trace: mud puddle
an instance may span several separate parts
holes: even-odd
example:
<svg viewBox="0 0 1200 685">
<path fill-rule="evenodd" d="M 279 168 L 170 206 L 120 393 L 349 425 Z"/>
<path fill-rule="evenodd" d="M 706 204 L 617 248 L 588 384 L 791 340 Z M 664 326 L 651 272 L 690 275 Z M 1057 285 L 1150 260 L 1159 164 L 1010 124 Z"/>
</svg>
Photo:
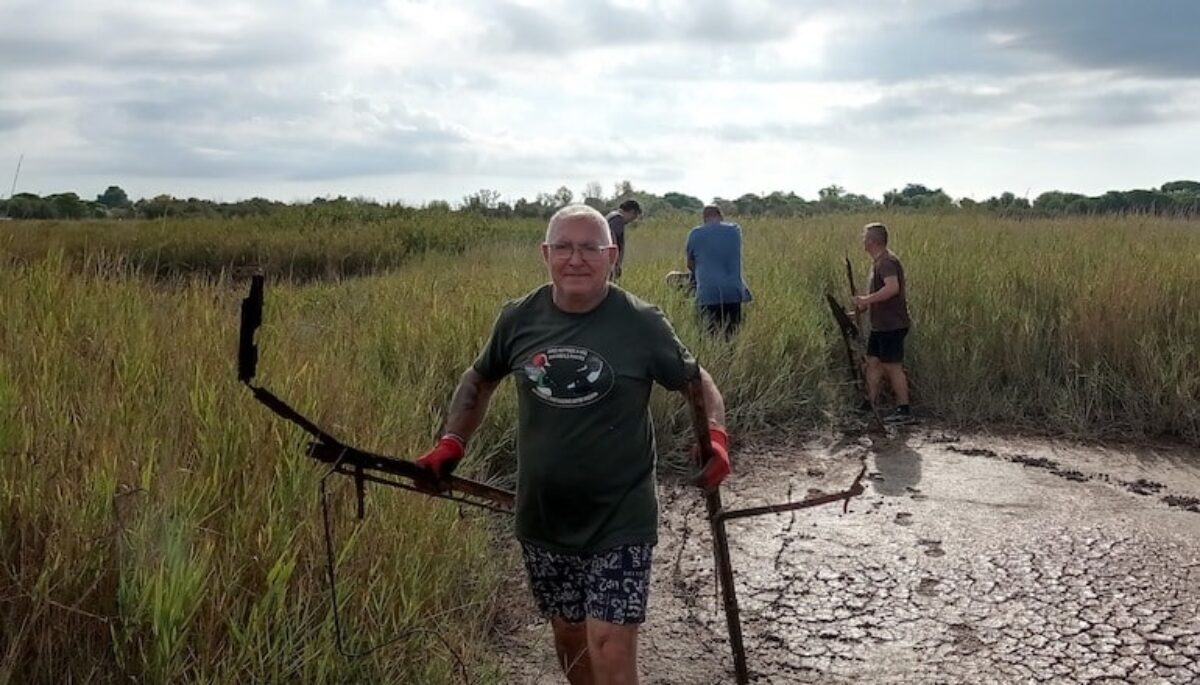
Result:
<svg viewBox="0 0 1200 685">
<path fill-rule="evenodd" d="M 727 509 L 758 505 L 842 490 L 867 460 L 867 491 L 843 513 L 840 505 L 728 522 L 728 527 L 752 683 L 1200 682 L 1200 450 L 1165 448 L 1131 451 L 1040 441 L 915 431 L 888 439 L 829 437 L 786 446 L 741 446 L 735 454 L 735 477 L 723 491 Z M 649 619 L 642 632 L 640 661 L 643 683 L 731 683 L 733 675 L 702 501 L 692 488 L 666 483 L 660 491 L 663 512 Z M 547 628 L 533 616 L 525 588 L 517 580 L 512 586 L 514 604 L 498 649 L 508 655 L 507 683 L 560 683 Z"/>
</svg>

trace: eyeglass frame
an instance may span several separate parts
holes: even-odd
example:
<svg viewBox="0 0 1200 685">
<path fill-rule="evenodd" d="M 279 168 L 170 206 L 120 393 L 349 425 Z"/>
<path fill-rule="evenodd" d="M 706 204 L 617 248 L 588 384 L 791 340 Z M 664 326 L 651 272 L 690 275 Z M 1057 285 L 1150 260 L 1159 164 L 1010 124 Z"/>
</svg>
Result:
<svg viewBox="0 0 1200 685">
<path fill-rule="evenodd" d="M 549 257 L 562 261 L 569 261 L 577 252 L 584 261 L 599 261 L 608 250 L 616 249 L 616 245 L 601 245 L 590 243 L 581 244 L 571 243 L 553 243 L 545 242 L 541 244 L 547 249 Z M 560 253 L 567 248 L 571 248 L 569 253 Z"/>
</svg>

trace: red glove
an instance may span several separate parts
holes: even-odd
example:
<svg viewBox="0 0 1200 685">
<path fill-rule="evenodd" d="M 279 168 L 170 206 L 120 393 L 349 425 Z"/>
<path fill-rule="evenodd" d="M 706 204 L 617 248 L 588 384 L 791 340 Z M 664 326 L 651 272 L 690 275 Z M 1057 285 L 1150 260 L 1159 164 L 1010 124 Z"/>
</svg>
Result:
<svg viewBox="0 0 1200 685">
<path fill-rule="evenodd" d="M 708 432 L 712 446 L 712 456 L 703 467 L 696 481 L 698 485 L 706 490 L 712 490 L 718 487 L 731 471 L 731 464 L 728 454 L 728 435 L 722 428 L 711 427 Z M 699 453 L 698 444 L 695 451 Z"/>
<path fill-rule="evenodd" d="M 465 451 L 465 445 L 462 439 L 455 435 L 447 434 L 442 437 L 434 448 L 422 456 L 416 461 L 417 465 L 431 472 L 435 480 L 439 480 L 450 475 L 464 455 Z"/>
</svg>

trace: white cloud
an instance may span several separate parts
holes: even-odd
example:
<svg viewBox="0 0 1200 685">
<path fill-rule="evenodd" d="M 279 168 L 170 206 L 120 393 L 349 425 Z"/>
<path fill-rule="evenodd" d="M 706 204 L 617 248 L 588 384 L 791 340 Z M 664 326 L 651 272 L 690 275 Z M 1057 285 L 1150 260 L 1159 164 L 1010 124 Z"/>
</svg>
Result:
<svg viewBox="0 0 1200 685">
<path fill-rule="evenodd" d="M 944 0 L 918 3 L 721 0 L 425 1 L 421 0 L 132 2 L 106 6 L 74 0 L 50 4 L 20 0 L 0 6 L 0 164 L 27 152 L 22 188 L 35 192 L 76 190 L 86 195 L 117 182 L 133 194 L 302 197 L 330 193 L 407 199 L 454 198 L 485 186 L 514 196 L 627 178 L 638 186 L 710 196 L 783 189 L 811 196 L 828 181 L 875 195 L 911 180 L 946 186 L 951 193 L 984 195 L 1035 183 L 1087 192 L 1159 182 L 1192 173 L 1179 162 L 1200 153 L 1200 49 L 1181 27 L 1198 12 L 1188 0 L 1139 4 L 1102 0 L 1091 13 L 1076 12 L 1063 2 Z M 1122 26 L 1138 28 L 1134 37 L 1113 34 Z"/>
</svg>

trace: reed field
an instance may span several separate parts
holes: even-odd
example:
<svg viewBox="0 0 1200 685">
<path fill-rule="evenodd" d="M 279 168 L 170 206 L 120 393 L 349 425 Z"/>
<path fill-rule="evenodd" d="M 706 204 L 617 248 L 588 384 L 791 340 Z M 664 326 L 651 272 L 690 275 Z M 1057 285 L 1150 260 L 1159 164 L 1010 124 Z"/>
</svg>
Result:
<svg viewBox="0 0 1200 685">
<path fill-rule="evenodd" d="M 403 492 L 368 487 L 366 521 L 355 522 L 351 483 L 334 487 L 340 590 L 351 650 L 397 639 L 363 658 L 345 659 L 335 649 L 325 578 L 318 484 L 324 466 L 303 456 L 303 433 L 268 413 L 236 381 L 237 314 L 247 286 L 238 269 L 260 264 L 269 274 L 257 381 L 357 447 L 413 458 L 433 443 L 454 383 L 483 343 L 499 306 L 545 280 L 536 246 L 545 227 L 536 221 L 492 221 L 458 214 L 413 212 L 384 219 L 303 215 L 249 220 L 0 224 L 0 684 L 86 682 L 204 683 L 297 682 L 492 683 L 500 679 L 488 634 L 507 602 L 500 581 L 515 568 L 508 522 Z M 1136 216 L 1017 221 L 966 213 L 847 215 L 745 221 L 745 272 L 755 298 L 742 333 L 730 344 L 700 338 L 689 301 L 662 282 L 666 271 L 683 267 L 682 244 L 694 216 L 660 217 L 631 230 L 623 287 L 662 306 L 726 395 L 732 435 L 769 437 L 835 424 L 854 403 L 845 361 L 822 293 L 848 298 L 842 257 L 851 257 L 861 283 L 868 269 L 858 230 L 867 220 L 886 220 L 907 272 L 914 327 L 908 343 L 914 410 L 927 424 L 1062 434 L 1091 439 L 1200 439 L 1200 222 Z M 511 482 L 515 401 L 506 383 L 463 467 L 476 476 Z M 667 478 L 681 471 L 688 424 L 680 398 L 656 390 L 653 406 Z"/>
<path fill-rule="evenodd" d="M 121 261 L 126 270 L 161 279 L 227 272 L 252 267 L 271 275 L 296 281 L 365 275 L 398 266 L 412 257 L 429 252 L 460 253 L 475 245 L 511 236 L 535 241 L 543 229 L 532 222 L 495 222 L 471 214 L 343 204 L 335 208 L 317 205 L 279 209 L 268 215 L 231 219 L 198 218 L 121 221 L 102 220 L 24 222 L 0 233 L 0 247 L 9 259 L 30 262 L 57 250 L 74 269 L 85 263 Z"/>
</svg>

